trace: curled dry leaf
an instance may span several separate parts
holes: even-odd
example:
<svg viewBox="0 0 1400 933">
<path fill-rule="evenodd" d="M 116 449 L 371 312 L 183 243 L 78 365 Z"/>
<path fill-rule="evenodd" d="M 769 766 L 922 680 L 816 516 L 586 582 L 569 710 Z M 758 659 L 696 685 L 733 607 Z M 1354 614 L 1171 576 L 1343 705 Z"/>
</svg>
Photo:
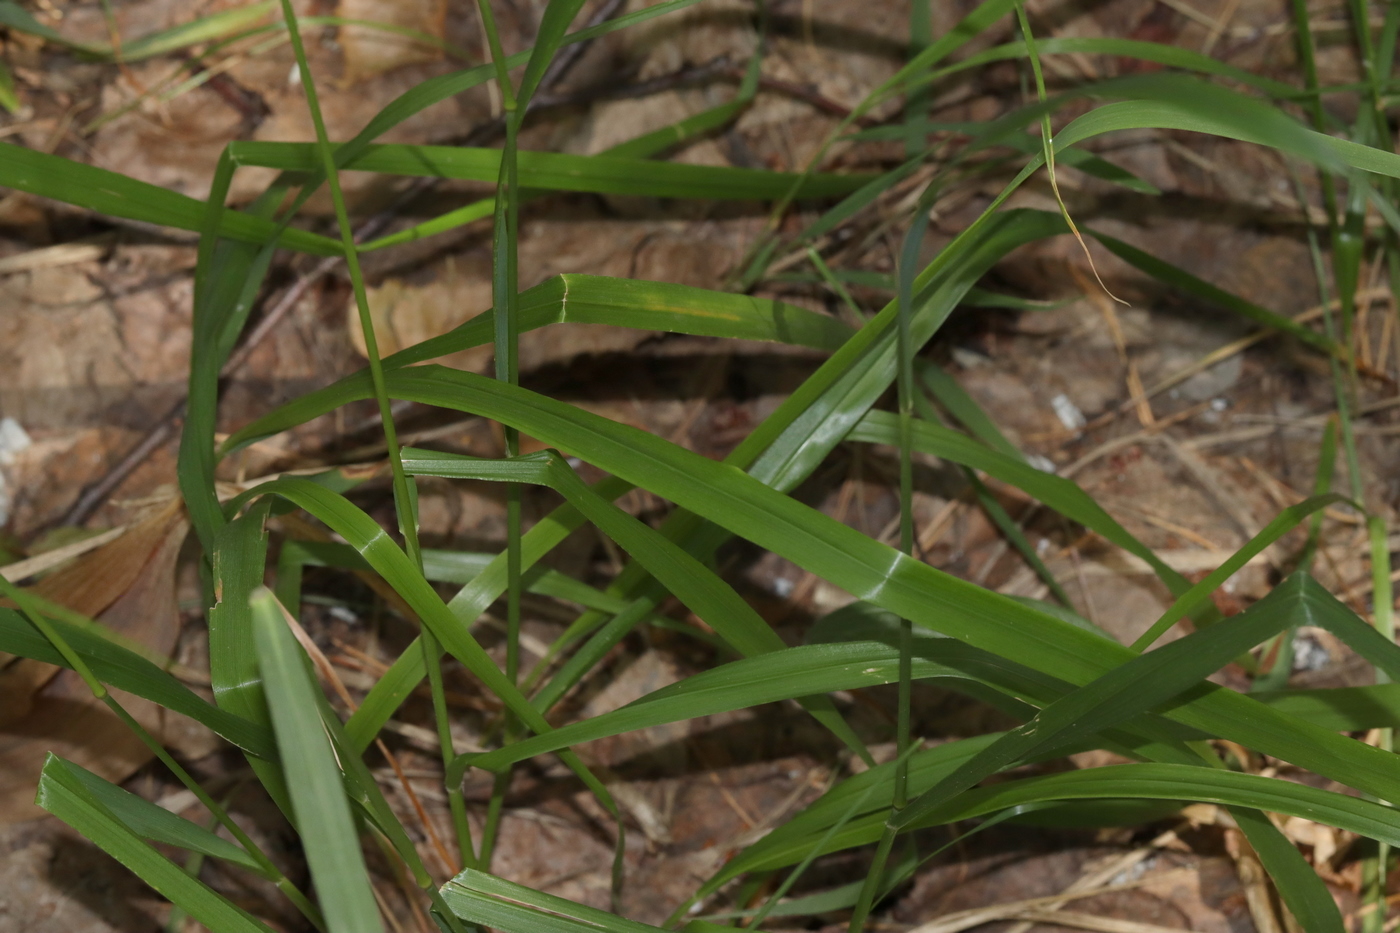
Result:
<svg viewBox="0 0 1400 933">
<path fill-rule="evenodd" d="M 48 664 L 5 656 L 10 662 L 0 673 L 0 823 L 10 823 L 42 815 L 33 802 L 34 787 L 47 752 L 54 752 L 118 783 L 150 759 L 150 752 L 88 690 L 75 674 Z M 182 502 L 176 500 L 113 541 L 38 582 L 32 592 L 95 619 L 114 632 L 163 656 L 172 650 L 180 629 L 175 589 L 176 561 L 189 528 Z M 150 702 L 114 690 L 120 703 L 158 739 L 166 735 L 168 715 Z"/>
</svg>

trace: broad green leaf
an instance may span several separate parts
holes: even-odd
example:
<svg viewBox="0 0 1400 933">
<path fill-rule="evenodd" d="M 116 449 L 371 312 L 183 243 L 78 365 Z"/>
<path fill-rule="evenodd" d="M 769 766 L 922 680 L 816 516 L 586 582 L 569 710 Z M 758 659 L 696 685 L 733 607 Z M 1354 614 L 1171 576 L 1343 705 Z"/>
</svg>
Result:
<svg viewBox="0 0 1400 933">
<path fill-rule="evenodd" d="M 256 592 L 251 603 L 254 640 L 292 805 L 311 875 L 329 933 L 382 933 L 382 926 L 337 763 L 320 718 L 316 686 L 310 676 L 305 655 L 285 623 L 270 591 Z"/>
<path fill-rule="evenodd" d="M 171 862 L 140 838 L 108 809 L 73 772 L 71 763 L 50 754 L 41 775 L 36 803 L 66 823 L 133 872 L 154 889 L 210 929 L 235 933 L 271 933 L 269 928 Z"/>
</svg>

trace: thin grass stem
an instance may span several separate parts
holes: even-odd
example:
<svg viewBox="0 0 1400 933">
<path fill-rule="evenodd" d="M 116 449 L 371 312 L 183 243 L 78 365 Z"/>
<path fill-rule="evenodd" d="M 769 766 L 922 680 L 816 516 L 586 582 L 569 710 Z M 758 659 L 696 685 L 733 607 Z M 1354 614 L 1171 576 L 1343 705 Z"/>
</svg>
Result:
<svg viewBox="0 0 1400 933">
<path fill-rule="evenodd" d="M 517 138 L 523 111 L 519 104 L 489 0 L 478 0 L 478 7 L 501 94 L 505 135 L 494 203 L 492 282 L 496 379 L 509 385 L 518 385 L 518 280 L 517 271 L 518 193 Z M 521 484 L 508 482 L 506 489 L 507 525 L 506 559 L 507 563 L 507 619 L 505 672 L 512 685 L 519 682 L 522 575 L 521 546 Z M 489 869 L 499 830 L 505 792 L 509 789 L 511 771 L 507 770 L 495 778 L 483 829 L 479 864 L 484 871 Z M 519 455 L 519 432 L 511 426 L 502 425 L 505 457 L 514 457 Z M 519 724 L 508 714 L 505 721 L 505 741 L 512 741 L 519 733 Z"/>
<path fill-rule="evenodd" d="M 350 277 L 390 465 L 398 522 L 408 556 L 421 574 L 422 554 L 418 536 L 417 497 L 404 471 L 393 414 L 385 385 L 384 375 L 357 247 L 338 173 L 299 28 L 289 0 L 282 0 L 282 8 L 314 126 L 325 179 L 333 201 L 348 273 Z M 444 768 L 456 757 L 438 659 L 442 653 L 436 638 L 426 626 L 422 626 L 421 646 L 429 674 L 430 688 Z M 447 791 L 457 844 L 464 865 L 474 864 L 471 832 L 460 787 Z"/>
</svg>

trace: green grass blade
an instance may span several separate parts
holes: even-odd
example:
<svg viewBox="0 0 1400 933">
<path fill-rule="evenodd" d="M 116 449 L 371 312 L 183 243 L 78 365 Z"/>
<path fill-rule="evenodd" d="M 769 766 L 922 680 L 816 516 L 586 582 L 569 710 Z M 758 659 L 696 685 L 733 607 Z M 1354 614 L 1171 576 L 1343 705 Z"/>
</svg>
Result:
<svg viewBox="0 0 1400 933">
<path fill-rule="evenodd" d="M 1145 650 L 1164 634 L 1178 621 L 1206 602 L 1211 594 L 1251 559 L 1311 515 L 1330 505 L 1347 501 L 1341 496 L 1331 494 L 1323 496 L 1316 496 L 1283 510 L 1258 534 L 1228 558 L 1215 570 L 1178 597 L 1176 601 L 1131 647 L 1136 651 Z"/>
<path fill-rule="evenodd" d="M 643 486 L 863 598 L 914 621 L 1039 669 L 1054 669 L 1059 676 L 1081 684 L 1134 656 L 1127 648 L 1115 648 L 1105 640 L 918 563 L 789 498 L 730 465 L 712 462 L 636 429 L 618 424 L 522 389 L 504 386 L 471 374 L 426 365 L 388 374 L 395 397 L 471 412 L 511 424 L 550 445 L 583 457 L 606 471 Z M 1400 799 L 1400 779 L 1382 752 L 1284 717 L 1229 691 L 1213 688 L 1171 712 L 1170 718 L 1249 745 L 1387 799 Z"/>
<path fill-rule="evenodd" d="M 313 482 L 292 476 L 268 482 L 233 499 L 228 508 L 235 512 L 249 499 L 277 496 L 311 513 L 358 550 L 364 558 L 405 600 L 424 623 L 433 628 L 438 641 L 504 702 L 505 706 L 535 732 L 548 732 L 551 727 L 504 675 L 404 553 L 374 520 L 344 498 Z M 387 717 L 412 687 L 425 675 L 423 655 L 416 641 L 413 650 L 417 657 L 405 660 L 386 689 L 376 702 L 376 715 Z M 607 789 L 572 753 L 564 752 L 559 756 L 610 809 L 613 805 Z M 384 720 L 373 721 L 373 731 L 363 727 L 354 738 L 367 745 Z"/>
<path fill-rule="evenodd" d="M 132 62 L 177 51 L 234 34 L 267 15 L 275 4 L 275 0 L 264 1 L 199 17 L 188 23 L 122 43 L 120 59 L 124 62 Z M 0 23 L 16 31 L 36 36 L 58 45 L 93 57 L 114 59 L 114 49 L 109 45 L 87 44 L 68 40 L 56 31 L 42 25 L 20 6 L 10 0 L 4 0 L 0 5 Z"/>
<path fill-rule="evenodd" d="M 982 780 L 1051 747 L 1103 731 L 1176 697 L 1241 654 L 1300 621 L 1294 615 L 1301 605 L 1293 595 L 1297 587 L 1285 583 L 1238 615 L 1117 666 L 1089 684 L 1047 706 L 1029 724 L 1006 735 L 891 819 L 894 827 L 910 826 Z"/>
<path fill-rule="evenodd" d="M 88 787 L 75 776 L 71 763 L 49 754 L 41 776 L 36 803 L 66 823 L 140 877 L 155 890 L 209 928 L 232 933 L 271 933 L 269 928 L 185 872 L 142 840 L 93 795 Z"/>
<path fill-rule="evenodd" d="M 1010 781 L 971 791 L 940 811 L 929 815 L 922 825 L 933 825 L 992 814 L 1008 807 L 1052 800 L 1089 800 L 1106 798 L 1188 800 L 1263 810 L 1321 822 L 1394 845 L 1400 841 L 1400 811 L 1369 801 L 1278 779 L 1211 768 L 1171 764 L 1123 764 Z"/>
<path fill-rule="evenodd" d="M 155 664 L 127 649 L 58 619 L 49 619 L 50 623 L 74 649 L 101 682 L 157 703 L 163 707 L 194 719 L 248 753 L 269 760 L 275 759 L 276 751 L 270 730 L 205 701 Z M 68 666 L 61 653 L 18 612 L 0 608 L 0 651 L 56 665 Z"/>
<path fill-rule="evenodd" d="M 510 460 L 489 460 L 410 449 L 405 451 L 405 469 L 414 474 L 546 485 L 558 492 L 594 525 L 640 562 L 656 579 L 743 655 L 760 655 L 784 650 L 785 644 L 760 615 L 725 582 L 671 540 L 590 490 L 558 453 L 547 451 Z M 813 697 L 803 702 L 812 715 L 859 755 L 869 756 L 863 745 L 826 697 Z"/>
<path fill-rule="evenodd" d="M 422 653 L 416 643 L 411 645 L 378 681 L 346 725 L 347 733 L 358 749 L 367 747 L 374 735 L 426 674 Z M 447 607 L 462 626 L 471 625 L 507 588 L 506 555 L 501 553 L 476 577 L 453 597 Z M 567 504 L 549 513 L 522 537 L 522 568 L 528 569 L 585 523 L 584 517 L 572 506 Z M 631 489 L 630 485 L 609 477 L 595 486 L 595 491 L 610 501 Z"/>
<path fill-rule="evenodd" d="M 1303 929 L 1312 933 L 1342 933 L 1346 928 L 1339 908 L 1327 886 L 1304 857 L 1292 840 L 1277 828 L 1267 815 L 1259 810 L 1230 806 L 1229 813 L 1246 835 L 1265 869 L 1273 879 L 1279 896 Z"/>
<path fill-rule="evenodd" d="M 468 869 L 448 882 L 442 889 L 443 898 L 454 913 L 463 920 L 511 933 L 645 933 L 657 933 L 658 928 L 516 884 L 486 873 Z"/>
<path fill-rule="evenodd" d="M 320 719 L 315 685 L 310 676 L 305 655 L 288 628 L 270 591 L 255 594 L 251 603 L 254 641 L 296 820 L 313 881 L 329 933 L 382 933 L 382 926 L 341 779 L 341 773 Z"/>
<path fill-rule="evenodd" d="M 275 0 L 259 2 L 200 16 L 188 23 L 122 43 L 121 57 L 126 63 L 162 55 L 226 37 L 243 30 L 269 15 L 275 6 Z"/>
<path fill-rule="evenodd" d="M 1180 594 L 1190 588 L 1190 583 L 1126 530 L 1073 481 L 1035 468 L 1019 455 L 1014 458 L 998 450 L 991 449 L 955 431 L 921 419 L 912 425 L 912 437 L 916 450 L 977 470 L 1019 489 L 1063 515 L 1081 524 L 1147 562 L 1173 593 Z M 894 415 L 885 412 L 869 411 L 847 436 L 848 440 L 882 444 L 896 444 L 898 426 Z"/>
<path fill-rule="evenodd" d="M 1301 718 L 1335 732 L 1351 732 L 1379 728 L 1400 726 L 1400 684 L 1378 684 L 1369 686 L 1303 690 L 1253 691 L 1250 696 L 1281 712 Z"/>
<path fill-rule="evenodd" d="M 1272 97 L 1283 99 L 1306 97 L 1306 93 L 1289 84 L 1260 76 L 1189 49 L 1167 44 L 1104 36 L 1036 38 L 1035 43 L 1039 56 L 1062 55 L 1106 55 L 1159 64 L 1189 72 L 1223 78 L 1252 87 Z M 1026 43 L 1018 41 L 1001 45 L 967 56 L 954 64 L 923 76 L 919 83 L 934 82 L 953 74 L 978 68 L 994 62 L 1024 58 L 1027 53 Z"/>
<path fill-rule="evenodd" d="M 56 757 L 50 759 L 49 768 L 64 770 L 73 783 L 82 787 L 88 795 L 137 836 L 148 841 L 163 843 L 224 860 L 256 872 L 261 872 L 261 865 L 241 848 L 200 826 L 119 787 L 80 766 Z"/>
<path fill-rule="evenodd" d="M 1290 335 L 1330 355 L 1341 355 L 1343 351 L 1337 342 L 1285 316 L 1269 310 L 1198 278 L 1182 269 L 1113 237 L 1085 228 L 1086 235 L 1091 236 L 1120 258 L 1158 280 L 1264 326 Z"/>
<path fill-rule="evenodd" d="M 0 59 L 0 106 L 7 112 L 13 115 L 20 108 L 21 104 L 15 89 L 13 75 L 7 63 Z"/>
<path fill-rule="evenodd" d="M 215 700 L 219 707 L 255 724 L 271 737 L 272 725 L 253 638 L 250 598 L 262 584 L 267 553 L 267 537 L 264 527 L 269 508 L 259 505 L 221 528 L 216 532 L 211 552 L 214 600 L 207 610 L 210 653 L 210 678 Z M 291 815 L 291 803 L 281 770 L 268 760 L 250 758 L 249 763 L 265 788 L 284 814 Z"/>
<path fill-rule="evenodd" d="M 921 381 L 941 407 L 983 444 L 1015 460 L 1026 461 L 1026 457 L 1001 431 L 987 414 L 951 375 L 936 365 L 926 363 L 919 371 Z M 934 424 L 933 419 L 926 419 L 930 424 Z"/>
<path fill-rule="evenodd" d="M 911 830 L 990 816 L 1012 807 L 1076 800 L 1137 800 L 1194 801 L 1294 815 L 1388 842 L 1400 836 L 1400 818 L 1394 810 L 1376 803 L 1278 779 L 1181 764 L 1124 764 L 1009 781 L 970 791 L 930 814 Z M 884 828 L 883 810 L 852 819 L 844 828 L 832 835 L 827 851 L 834 852 L 876 841 Z M 782 845 L 749 850 L 762 856 L 747 858 L 742 868 L 755 871 L 792 864 L 807 853 L 812 839 L 805 833 L 797 846 L 785 837 Z"/>
<path fill-rule="evenodd" d="M 784 302 L 670 284 L 584 275 L 568 274 L 551 278 L 521 294 L 519 329 L 523 332 L 556 323 L 591 323 L 695 335 L 774 341 L 829 350 L 841 347 L 853 332 L 839 320 Z M 227 454 L 250 442 L 293 427 L 361 397 L 369 384 L 368 371 L 362 371 L 325 388 L 303 396 L 254 421 L 230 437 L 221 448 Z M 393 369 L 492 343 L 495 325 L 490 310 L 448 332 L 384 358 L 385 369 Z"/>
<path fill-rule="evenodd" d="M 574 603 L 582 607 L 612 614 L 621 611 L 626 604 L 616 597 L 565 574 L 547 567 L 536 566 L 523 573 L 523 584 L 531 594 Z M 496 556 L 492 553 L 457 551 L 426 548 L 422 551 L 424 575 L 429 581 L 466 585 L 487 569 Z M 297 565 L 323 566 L 354 570 L 371 570 L 368 564 L 351 546 L 332 542 L 288 541 L 283 544 L 281 555 L 292 557 Z"/>
<path fill-rule="evenodd" d="M 533 189 L 680 198 L 767 200 L 780 197 L 790 189 L 797 176 L 782 172 L 623 158 L 607 155 L 586 156 L 538 151 L 519 151 L 520 185 Z M 492 182 L 500 175 L 500 150 L 462 147 L 371 144 L 353 159 L 335 158 L 341 170 L 369 171 L 383 174 Z M 314 143 L 236 142 L 229 144 L 230 155 L 239 166 L 259 166 L 299 173 L 313 172 L 319 163 Z M 823 198 L 847 194 L 871 180 L 867 175 L 818 174 L 807 177 L 797 189 L 799 198 Z"/>
<path fill-rule="evenodd" d="M 869 642 L 799 646 L 736 661 L 693 676 L 648 695 L 616 711 L 564 726 L 548 734 L 534 736 L 494 751 L 471 756 L 470 765 L 494 771 L 564 747 L 653 726 L 824 693 L 894 683 L 899 679 L 899 651 L 884 644 Z M 913 679 L 962 678 L 962 672 L 921 656 L 910 662 Z M 888 798 L 875 804 L 887 808 Z"/>
<path fill-rule="evenodd" d="M 0 151 L 0 185 L 116 217 L 193 231 L 201 231 L 205 210 L 205 202 L 113 172 L 4 142 Z M 274 236 L 278 228 L 271 222 L 234 210 L 223 210 L 219 218 L 218 230 L 221 235 L 244 242 L 262 244 Z M 280 246 L 317 255 L 337 255 L 341 249 L 334 239 L 288 228 L 278 238 Z"/>
</svg>

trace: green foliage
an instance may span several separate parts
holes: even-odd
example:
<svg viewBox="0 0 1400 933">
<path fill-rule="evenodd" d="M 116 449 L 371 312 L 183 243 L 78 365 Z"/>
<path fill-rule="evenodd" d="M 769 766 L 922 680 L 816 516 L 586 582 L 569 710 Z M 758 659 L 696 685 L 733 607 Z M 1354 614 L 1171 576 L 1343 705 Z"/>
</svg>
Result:
<svg viewBox="0 0 1400 933">
<path fill-rule="evenodd" d="M 1333 433 L 1316 497 L 1284 511 L 1217 571 L 1193 586 L 1070 480 L 1037 470 L 947 374 L 919 355 L 961 303 L 989 303 L 978 281 L 1016 247 L 1075 231 L 1069 215 L 1001 207 L 1039 168 L 1070 167 L 1148 196 L 1154 189 L 1081 145 L 1115 132 L 1161 127 L 1266 145 L 1345 186 L 1352 233 L 1370 205 L 1394 225 L 1400 164 L 1377 123 L 1360 120 L 1347 139 L 1329 135 L 1308 45 L 1303 90 L 1173 47 L 1119 39 L 1026 37 L 941 65 L 952 53 L 1021 10 L 1010 0 L 988 0 L 939 38 L 916 18 L 914 57 L 858 105 L 830 141 L 895 95 L 909 104 L 899 124 L 857 131 L 849 140 L 904 139 L 908 160 L 880 175 L 714 169 L 655 158 L 668 147 L 730 124 L 753 100 L 752 79 L 733 101 L 595 157 L 516 150 L 527 106 L 560 47 L 690 6 L 676 0 L 570 35 L 578 0 L 550 0 L 532 49 L 506 58 L 490 24 L 494 60 L 413 87 L 344 144 L 327 139 L 295 21 L 254 27 L 273 4 L 253 4 L 123 46 L 125 60 L 231 36 L 284 28 L 296 51 L 318 136 L 314 142 L 230 144 L 204 202 L 100 169 L 5 143 L 0 184 L 106 214 L 200 232 L 188 419 L 181 444 L 180 483 L 204 553 L 214 704 L 207 703 L 146 659 L 67 622 L 0 609 L 0 651 L 83 670 L 98 694 L 108 684 L 195 719 L 236 745 L 302 837 L 319 911 L 253 851 L 165 812 L 56 757 L 45 768 L 38 799 L 195 918 L 218 931 L 267 929 L 151 848 L 156 841 L 274 879 L 310 920 L 330 931 L 381 929 L 360 846 L 371 836 L 403 860 L 441 927 L 636 933 L 653 928 L 513 884 L 489 874 L 505 778 L 498 779 L 483 839 L 471 840 L 459 785 L 470 767 L 505 775 L 517 763 L 556 753 L 615 817 L 607 786 L 569 748 L 625 731 L 793 699 L 859 756 L 870 756 L 829 693 L 898 682 L 904 728 L 911 681 L 938 682 L 1025 721 L 1024 727 L 924 748 L 902 733 L 899 759 L 848 778 L 725 864 L 675 915 L 742 877 L 797 866 L 782 891 L 817 857 L 873 842 L 887 855 L 897 835 L 951 822 L 1084 818 L 1083 800 L 1139 816 L 1199 800 L 1229 807 L 1304 929 L 1341 930 L 1340 915 L 1319 879 L 1263 812 L 1296 815 L 1400 846 L 1400 817 L 1382 800 L 1400 800 L 1400 769 L 1393 755 L 1342 733 L 1400 723 L 1400 686 L 1236 693 L 1205 679 L 1232 660 L 1302 624 L 1326 627 L 1392 680 L 1400 678 L 1400 651 L 1300 570 L 1243 614 L 1221 622 L 1208 598 L 1236 569 L 1288 532 L 1344 499 L 1328 494 Z M 773 231 L 753 249 L 741 284 L 764 282 L 780 253 L 809 257 L 816 280 L 840 293 L 859 273 L 827 267 L 822 238 L 922 171 L 897 276 L 873 283 L 898 297 L 856 329 L 824 314 L 746 294 L 568 273 L 518 291 L 518 211 L 531 190 L 819 204 L 820 215 L 786 238 Z M 567 321 L 786 344 L 824 351 L 825 362 L 722 462 L 518 385 L 518 334 Z M 1149 564 L 1177 600 L 1134 646 L 1120 645 L 1064 609 L 999 595 L 931 567 L 912 553 L 912 453 L 936 457 L 1019 490 Z M 346 258 L 370 355 L 370 368 L 280 406 L 216 446 L 217 374 L 238 340 L 277 249 Z M 494 215 L 494 308 L 460 327 L 380 360 L 357 254 L 440 232 Z M 282 610 L 296 614 L 304 565 L 376 573 L 412 610 L 424 628 L 343 724 L 322 693 Z M 221 503 L 214 487 L 219 461 L 241 447 L 366 398 L 379 403 L 393 475 L 397 522 L 387 530 L 354 503 L 354 491 L 288 475 Z M 424 679 L 432 692 L 463 872 L 439 888 L 390 810 L 362 758 L 381 728 Z M 693 611 L 738 658 L 608 713 L 552 728 L 557 701 L 637 625 L 666 623 L 658 610 L 669 594 Z M 860 600 L 815 625 L 809 645 L 789 647 L 710 565 L 719 546 L 734 536 L 783 557 Z M 846 441 L 901 449 L 902 547 L 891 548 L 788 495 Z M 337 179 L 342 170 L 495 182 L 496 197 L 357 247 Z M 415 476 L 507 482 L 512 510 L 507 545 L 496 555 L 420 549 Z M 501 150 L 376 144 L 375 139 L 431 104 L 490 80 L 502 81 L 507 140 Z M 927 91 L 1005 59 L 1034 66 L 1040 99 L 984 126 L 927 121 Z M 1340 367 L 1349 362 L 1346 333 L 1318 332 L 1087 227 L 1083 233 L 1163 284 L 1291 337 Z M 389 399 L 409 400 L 500 422 L 511 455 L 492 461 L 398 447 Z M 488 752 L 456 754 L 439 668 L 444 652 L 461 663 L 509 711 Z M 964 180 L 990 178 L 1010 164 L 1017 173 L 981 216 L 921 266 L 922 225 L 941 192 Z M 550 651 L 565 661 L 551 676 L 518 676 L 519 595 L 526 591 L 584 607 Z M 604 591 L 540 564 L 569 534 L 590 524 L 633 559 Z M 1084 83 L 1046 95 L 1039 59 L 1081 54 L 1125 56 L 1178 70 Z M 1223 769 L 1207 741 L 1221 738 L 1298 766 L 1374 799 Z M 762 908 L 760 917 L 856 907 L 857 927 L 875 896 L 916 869 L 912 856 L 858 885 Z M 263 588 L 272 510 L 303 509 L 344 543 L 284 542 L 277 597 Z M 984 783 L 999 773 L 1094 748 L 1113 749 L 1136 763 Z M 511 649 L 503 671 L 475 639 L 470 626 L 500 596 L 508 599 Z M 245 211 L 224 206 L 235 170 L 270 166 L 283 174 Z M 298 209 L 324 182 L 337 206 L 337 238 L 293 227 Z M 1398 16 L 1368 48 L 1366 90 L 1375 103 L 1394 91 L 1387 75 Z M 485 344 L 496 347 L 496 379 L 421 363 Z M 522 534 L 519 484 L 552 487 L 566 502 Z M 676 506 L 657 529 L 612 503 L 638 487 Z M 0 24 L 63 44 L 15 3 L 0 2 Z M 1050 120 L 1069 102 L 1094 104 L 1050 137 Z M 929 133 L 961 136 L 949 158 L 932 160 Z M 1155 639 L 1188 615 L 1197 631 L 1157 649 Z M 1378 584 L 1388 580 L 1383 527 L 1373 549 Z M 527 433 L 552 449 L 518 457 L 517 433 Z M 608 474 L 586 486 L 565 455 Z M 1281 102 L 1303 103 L 1315 124 L 1303 126 Z M 993 513 L 1009 537 L 1021 534 L 1006 515 Z M 939 424 L 934 401 L 964 430 Z M 877 408 L 897 385 L 898 411 Z M 1344 256 L 1338 285 L 1356 284 Z M 0 105 L 15 105 L 0 71 Z M 461 587 L 445 600 L 432 582 Z M 113 51 L 67 45 L 95 58 Z"/>
</svg>

